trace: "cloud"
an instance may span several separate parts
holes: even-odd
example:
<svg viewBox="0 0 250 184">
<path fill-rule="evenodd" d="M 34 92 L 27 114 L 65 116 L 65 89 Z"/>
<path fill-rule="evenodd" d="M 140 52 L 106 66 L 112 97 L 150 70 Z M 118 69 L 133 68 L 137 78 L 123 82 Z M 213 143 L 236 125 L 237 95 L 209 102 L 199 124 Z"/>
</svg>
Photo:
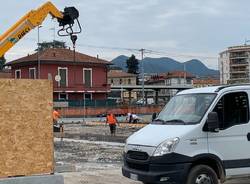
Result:
<svg viewBox="0 0 250 184">
<path fill-rule="evenodd" d="M 216 58 L 219 52 L 229 46 L 233 45 L 242 44 L 245 38 L 250 38 L 250 29 L 247 23 L 250 19 L 250 14 L 248 14 L 248 8 L 250 5 L 250 1 L 246 0 L 173 0 L 97 0 L 54 0 L 53 3 L 61 10 L 66 6 L 74 6 L 79 9 L 80 15 L 79 19 L 83 28 L 83 33 L 78 36 L 77 44 L 87 44 L 99 46 L 114 47 L 139 48 L 146 48 L 154 50 L 160 50 L 169 53 L 177 53 L 172 56 L 183 61 L 188 59 L 179 55 L 195 55 L 207 64 L 215 68 L 217 67 L 217 60 L 200 57 L 201 55 Z M 19 19 L 23 15 L 30 10 L 37 7 L 46 1 L 42 0 L 23 0 L 21 4 L 19 0 L 9 0 L 0 9 L 1 13 L 0 18 L 2 22 L 0 29 L 1 34 L 5 31 Z M 27 35 L 12 49 L 5 55 L 9 58 L 20 57 L 20 55 L 30 53 L 36 48 L 37 36 L 37 31 L 36 29 Z M 79 46 L 78 50 L 84 53 L 94 55 L 99 54 L 105 58 L 115 57 L 120 54 L 132 55 L 130 51 L 84 48 Z M 43 24 L 40 35 L 41 41 L 49 41 L 53 39 L 53 32 L 49 29 L 55 25 L 58 30 L 57 24 L 47 18 Z M 68 37 L 63 38 L 56 36 L 56 39 L 66 41 L 69 46 L 73 45 Z"/>
</svg>

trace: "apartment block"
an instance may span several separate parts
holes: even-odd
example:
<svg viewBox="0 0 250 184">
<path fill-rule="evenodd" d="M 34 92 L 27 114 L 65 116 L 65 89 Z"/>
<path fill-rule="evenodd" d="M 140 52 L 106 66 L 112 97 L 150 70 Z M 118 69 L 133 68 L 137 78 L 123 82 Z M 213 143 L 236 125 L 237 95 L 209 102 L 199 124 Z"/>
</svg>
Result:
<svg viewBox="0 0 250 184">
<path fill-rule="evenodd" d="M 250 83 L 250 66 L 249 68 L 250 62 L 250 45 L 243 45 L 241 46 L 236 46 L 228 47 L 228 49 L 224 51 L 219 54 L 219 60 L 220 80 L 221 84 L 245 83 Z"/>
</svg>

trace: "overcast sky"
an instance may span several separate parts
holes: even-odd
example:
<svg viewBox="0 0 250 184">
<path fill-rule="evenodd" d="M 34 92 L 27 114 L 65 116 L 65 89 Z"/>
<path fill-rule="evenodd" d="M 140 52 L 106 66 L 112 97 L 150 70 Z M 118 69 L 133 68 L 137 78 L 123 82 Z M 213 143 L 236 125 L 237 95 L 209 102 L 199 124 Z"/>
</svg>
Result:
<svg viewBox="0 0 250 184">
<path fill-rule="evenodd" d="M 224 50 L 229 46 L 235 45 L 244 44 L 245 39 L 250 39 L 250 15 L 249 10 L 250 4 L 250 0 L 51 0 L 61 11 L 66 6 L 75 6 L 80 12 L 80 22 L 83 28 L 83 32 L 78 37 L 76 50 L 94 56 L 99 55 L 99 57 L 110 60 L 121 54 L 129 55 L 134 54 L 139 58 L 140 56 L 136 50 L 127 50 L 143 48 L 158 52 L 145 53 L 145 57 L 171 57 L 182 62 L 194 58 L 201 59 L 208 66 L 216 69 L 218 53 Z M 40 0 L 9 0 L 0 6 L 0 21 L 1 19 L 0 33 L 2 34 L 22 16 L 30 10 L 38 7 L 46 1 Z M 6 53 L 6 57 L 9 61 L 33 52 L 37 45 L 37 28 L 28 34 L 14 46 L 11 50 Z M 51 28 L 55 26 L 58 30 L 57 22 L 48 17 L 40 30 L 40 41 L 49 41 L 53 40 L 54 32 Z M 72 45 L 69 38 L 61 37 L 56 36 L 56 39 L 66 41 L 68 47 Z"/>
</svg>

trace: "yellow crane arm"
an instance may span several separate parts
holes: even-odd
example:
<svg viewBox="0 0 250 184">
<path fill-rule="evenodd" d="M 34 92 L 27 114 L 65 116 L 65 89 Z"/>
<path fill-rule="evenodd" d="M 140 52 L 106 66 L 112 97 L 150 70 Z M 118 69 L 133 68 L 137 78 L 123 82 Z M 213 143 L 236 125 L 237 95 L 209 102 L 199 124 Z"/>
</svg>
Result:
<svg viewBox="0 0 250 184">
<path fill-rule="evenodd" d="M 72 26 L 74 22 L 74 19 L 77 19 L 79 15 L 77 10 L 73 7 L 70 7 L 70 11 L 73 8 L 73 11 L 66 12 L 60 12 L 51 2 L 47 2 L 37 9 L 36 10 L 32 10 L 25 15 L 19 20 L 10 28 L 4 33 L 5 34 L 0 35 L 0 57 L 1 57 L 11 48 L 30 31 L 41 24 L 47 16 L 49 13 L 53 18 L 57 18 L 58 22 L 60 23 L 59 26 L 63 26 L 61 30 L 65 31 L 64 26 L 69 25 L 72 31 Z M 73 32 L 69 33 L 68 31 L 66 35 L 71 35 L 75 33 Z M 79 21 L 78 23 L 78 24 L 80 28 Z M 70 15 L 73 14 L 72 16 Z"/>
</svg>

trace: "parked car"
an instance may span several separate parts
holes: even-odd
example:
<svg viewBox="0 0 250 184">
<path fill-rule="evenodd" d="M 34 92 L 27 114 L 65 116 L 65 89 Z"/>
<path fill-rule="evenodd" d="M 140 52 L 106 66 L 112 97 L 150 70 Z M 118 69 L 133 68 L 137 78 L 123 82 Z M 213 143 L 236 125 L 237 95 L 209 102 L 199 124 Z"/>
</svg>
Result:
<svg viewBox="0 0 250 184">
<path fill-rule="evenodd" d="M 132 135 L 126 141 L 124 152 L 124 164 L 122 168 L 122 172 L 125 177 L 145 183 L 198 184 L 216 184 L 225 182 L 228 178 L 232 178 L 242 176 L 250 176 L 250 140 L 249 105 L 250 85 L 231 85 L 227 86 L 221 86 L 191 89 L 182 91 L 172 98 L 153 122 Z"/>
<path fill-rule="evenodd" d="M 136 102 L 137 105 L 141 105 L 146 104 L 146 100 L 145 98 L 143 102 L 143 99 L 140 99 L 137 101 Z M 153 98 L 147 98 L 147 104 L 150 105 L 154 104 L 155 103 Z"/>
</svg>

